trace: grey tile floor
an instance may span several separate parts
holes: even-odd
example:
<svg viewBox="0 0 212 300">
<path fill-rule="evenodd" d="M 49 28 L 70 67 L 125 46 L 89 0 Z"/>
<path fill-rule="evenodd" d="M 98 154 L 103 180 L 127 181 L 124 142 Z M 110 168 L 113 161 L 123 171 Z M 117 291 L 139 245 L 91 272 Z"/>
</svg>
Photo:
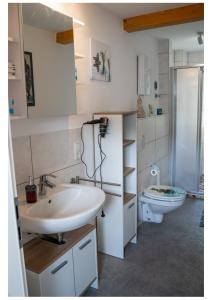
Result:
<svg viewBox="0 0 212 300">
<path fill-rule="evenodd" d="M 136 245 L 132 244 L 127 245 L 125 252 L 125 259 L 123 260 L 108 255 L 98 254 L 99 274 L 99 289 L 88 288 L 84 296 L 156 296 L 203 296 L 204 290 L 204 276 L 203 263 L 204 259 L 203 242 L 204 228 L 199 226 L 203 207 L 203 201 L 199 200 L 187 199 L 182 207 L 166 215 L 164 222 L 160 224 L 144 223 L 138 230 L 138 242 Z"/>
</svg>

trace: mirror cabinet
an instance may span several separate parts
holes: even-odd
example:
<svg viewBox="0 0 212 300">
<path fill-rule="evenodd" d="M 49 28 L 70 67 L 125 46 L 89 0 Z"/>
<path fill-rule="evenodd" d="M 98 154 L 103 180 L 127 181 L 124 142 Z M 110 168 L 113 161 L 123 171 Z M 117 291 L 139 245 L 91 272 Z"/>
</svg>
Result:
<svg viewBox="0 0 212 300">
<path fill-rule="evenodd" d="M 76 114 L 76 92 L 74 42 L 73 27 L 73 21 L 71 17 L 62 14 L 44 5 L 36 3 L 31 3 L 15 4 L 8 5 L 9 19 L 8 54 L 9 108 L 11 119 L 48 117 L 67 116 L 72 114 Z"/>
</svg>

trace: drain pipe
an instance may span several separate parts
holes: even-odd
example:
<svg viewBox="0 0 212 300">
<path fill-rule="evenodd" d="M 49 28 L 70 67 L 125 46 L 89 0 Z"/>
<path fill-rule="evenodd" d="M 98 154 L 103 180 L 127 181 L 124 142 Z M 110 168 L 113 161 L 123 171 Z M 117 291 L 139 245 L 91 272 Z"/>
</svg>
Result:
<svg viewBox="0 0 212 300">
<path fill-rule="evenodd" d="M 160 169 L 157 165 L 153 164 L 155 165 L 151 165 L 151 175 L 153 176 L 157 176 L 156 180 L 157 184 L 158 187 L 160 184 Z"/>
</svg>

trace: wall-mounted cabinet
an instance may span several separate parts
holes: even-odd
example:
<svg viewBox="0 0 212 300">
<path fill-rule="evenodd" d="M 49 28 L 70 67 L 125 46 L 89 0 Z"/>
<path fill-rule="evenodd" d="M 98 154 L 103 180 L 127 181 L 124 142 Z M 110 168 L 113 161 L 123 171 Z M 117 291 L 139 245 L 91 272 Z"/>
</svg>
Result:
<svg viewBox="0 0 212 300">
<path fill-rule="evenodd" d="M 29 296 L 41 296 L 45 297 L 54 296 L 79 296 L 91 285 L 96 288 L 98 287 L 97 255 L 96 238 L 96 231 L 94 226 L 89 224 L 76 230 L 65 233 L 64 238 L 66 243 L 62 245 L 57 245 L 45 240 L 38 238 L 27 243 L 24 247 L 25 262 L 27 271 L 27 279 Z"/>
<path fill-rule="evenodd" d="M 9 13 L 8 18 L 9 31 L 8 34 L 8 58 L 9 103 L 11 120 L 15 120 L 25 117 L 31 118 L 52 117 L 58 117 L 76 114 L 76 91 L 75 68 L 75 59 L 83 58 L 82 55 L 74 53 L 73 25 L 73 19 L 70 17 L 39 3 L 31 3 L 13 4 L 9 3 L 8 8 Z"/>
<path fill-rule="evenodd" d="M 12 114 L 11 119 L 15 119 L 27 117 L 26 93 L 25 84 L 24 66 L 23 51 L 22 26 L 22 16 L 21 5 L 14 3 L 10 3 L 8 6 L 8 93 L 9 105 L 14 111 L 13 116 Z"/>
<path fill-rule="evenodd" d="M 108 133 L 102 140 L 102 149 L 106 155 L 106 158 L 102 166 L 102 177 L 104 182 L 110 182 L 119 184 L 119 186 L 103 185 L 103 189 L 111 194 L 106 194 L 106 200 L 104 208 L 105 217 L 98 216 L 97 220 L 98 244 L 99 251 L 108 254 L 121 258 L 124 258 L 124 248 L 128 242 L 136 243 L 137 239 L 137 160 L 136 137 L 136 133 L 137 121 L 136 112 L 117 112 L 113 113 L 105 112 L 94 114 L 94 119 L 97 119 L 101 117 L 107 117 L 109 120 Z M 95 166 L 98 166 L 100 162 L 100 158 L 98 142 L 99 125 L 95 125 L 94 132 L 95 156 Z M 100 181 L 100 172 L 97 171 L 96 179 Z"/>
</svg>

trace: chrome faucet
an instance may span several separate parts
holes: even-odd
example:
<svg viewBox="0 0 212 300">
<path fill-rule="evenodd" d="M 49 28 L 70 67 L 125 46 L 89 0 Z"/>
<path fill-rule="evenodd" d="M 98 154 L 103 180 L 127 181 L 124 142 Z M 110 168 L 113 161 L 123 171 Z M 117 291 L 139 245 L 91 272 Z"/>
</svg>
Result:
<svg viewBox="0 0 212 300">
<path fill-rule="evenodd" d="M 48 176 L 53 177 L 51 178 L 56 178 L 56 176 L 52 174 L 45 174 L 40 176 L 39 189 L 39 195 L 42 196 L 46 195 L 47 191 L 47 187 L 54 188 L 52 187 L 56 187 L 56 185 L 48 180 Z"/>
</svg>

